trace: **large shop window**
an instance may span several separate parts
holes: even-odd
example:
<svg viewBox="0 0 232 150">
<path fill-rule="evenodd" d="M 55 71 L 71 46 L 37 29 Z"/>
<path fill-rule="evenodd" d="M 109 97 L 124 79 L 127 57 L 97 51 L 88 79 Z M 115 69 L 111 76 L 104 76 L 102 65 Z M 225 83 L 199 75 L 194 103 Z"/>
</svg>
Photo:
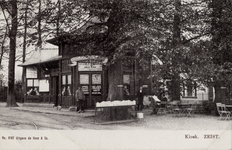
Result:
<svg viewBox="0 0 232 150">
<path fill-rule="evenodd" d="M 183 97 L 197 97 L 197 95 L 196 82 L 194 81 L 189 80 L 185 80 L 184 82 L 183 80 Z"/>
<path fill-rule="evenodd" d="M 27 79 L 27 95 L 39 95 L 39 80 L 37 79 Z"/>
<path fill-rule="evenodd" d="M 71 75 L 63 75 L 62 78 L 62 96 L 71 96 L 72 95 L 72 91 L 71 93 L 72 90 L 71 81 Z"/>
</svg>

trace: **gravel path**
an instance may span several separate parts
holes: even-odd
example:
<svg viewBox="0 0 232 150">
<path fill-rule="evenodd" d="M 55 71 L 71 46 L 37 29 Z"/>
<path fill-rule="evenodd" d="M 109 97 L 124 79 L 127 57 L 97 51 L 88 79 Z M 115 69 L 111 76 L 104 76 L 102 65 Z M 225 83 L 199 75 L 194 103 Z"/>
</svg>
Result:
<svg viewBox="0 0 232 150">
<path fill-rule="evenodd" d="M 42 112 L 44 111 L 40 109 L 43 109 L 47 111 L 54 112 L 53 108 L 39 108 L 34 107 L 35 111 L 36 112 L 15 110 L 1 106 L 0 109 L 0 129 L 15 129 L 16 125 L 19 127 L 16 129 L 34 129 L 32 122 L 39 125 L 38 126 L 40 130 L 47 129 L 53 129 L 46 126 L 54 127 L 54 125 L 61 130 L 71 130 L 69 129 L 78 130 L 84 130 L 88 129 L 93 130 L 232 130 L 232 119 L 227 121 L 223 120 L 219 120 L 218 116 L 207 115 L 201 114 L 195 114 L 195 117 L 173 117 L 172 114 L 158 115 L 150 115 L 152 109 L 148 108 L 143 110 L 144 118 L 136 122 L 124 123 L 118 124 L 100 125 L 94 124 L 94 112 L 90 112 L 81 114 L 74 112 L 69 112 L 60 111 L 56 114 L 49 113 L 47 114 L 41 113 L 37 113 L 38 109 Z M 19 123 L 21 124 L 13 124 L 14 122 Z M 20 123 L 23 120 L 25 120 L 22 124 Z M 68 112 L 70 115 L 67 115 Z"/>
<path fill-rule="evenodd" d="M 144 118 L 139 120 L 138 122 L 135 122 L 120 124 L 100 125 L 102 126 L 109 127 L 109 126 L 117 130 L 166 130 L 232 130 L 232 119 L 230 120 L 219 120 L 218 116 L 207 115 L 201 114 L 195 114 L 195 117 L 176 117 L 171 114 L 157 115 L 150 115 L 151 110 L 149 108 L 142 111 L 144 114 Z"/>
</svg>

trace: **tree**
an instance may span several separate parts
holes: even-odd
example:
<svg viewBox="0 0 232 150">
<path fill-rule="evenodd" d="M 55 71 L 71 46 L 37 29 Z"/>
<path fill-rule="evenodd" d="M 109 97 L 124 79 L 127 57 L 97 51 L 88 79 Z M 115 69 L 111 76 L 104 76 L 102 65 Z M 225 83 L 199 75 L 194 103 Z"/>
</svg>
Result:
<svg viewBox="0 0 232 150">
<path fill-rule="evenodd" d="M 4 0 L 3 2 L 2 0 L 1 7 L 7 10 L 8 11 L 11 18 L 11 26 L 8 22 L 6 17 L 5 17 L 9 31 L 10 47 L 9 58 L 9 62 L 8 83 L 7 99 L 7 103 L 6 107 L 12 107 L 19 106 L 16 104 L 15 97 L 14 89 L 14 85 L 15 71 L 14 73 L 15 67 L 15 59 L 16 47 L 16 43 L 17 25 L 18 25 L 17 18 L 17 0 L 12 0 L 8 2 L 10 7 L 9 9 L 7 6 L 8 3 L 7 4 Z"/>
<path fill-rule="evenodd" d="M 146 60 L 151 57 L 152 52 L 156 46 L 157 37 L 159 26 L 155 22 L 154 18 L 156 13 L 158 13 L 158 4 L 147 1 L 146 0 L 142 1 L 133 0 L 129 1 L 122 1 L 112 0 L 108 1 L 100 0 L 95 1 L 91 0 L 87 0 L 81 5 L 77 4 L 76 6 L 80 7 L 83 12 L 82 12 L 84 23 L 88 25 L 86 29 L 80 37 L 79 31 L 81 30 L 73 31 L 71 36 L 63 36 L 63 41 L 72 43 L 73 42 L 77 42 L 80 38 L 87 43 L 83 48 L 81 53 L 84 55 L 100 55 L 106 57 L 110 60 L 108 65 L 109 73 L 109 87 L 107 101 L 113 101 L 118 99 L 122 99 L 122 89 L 118 89 L 117 85 L 122 84 L 122 62 L 128 58 L 127 56 L 135 58 L 139 63 L 143 68 L 142 64 L 143 60 Z M 121 109 L 116 112 L 123 118 L 126 116 L 127 109 Z M 112 117 L 110 111 L 106 111 L 106 116 L 110 117 L 108 119 Z M 72 3 L 75 4 L 76 0 Z"/>
<path fill-rule="evenodd" d="M 87 29 L 91 34 L 91 30 L 95 30 L 91 37 L 92 47 L 86 50 L 86 54 L 91 54 L 91 49 L 99 49 L 98 54 L 107 57 L 111 60 L 109 65 L 110 73 L 109 78 L 111 82 L 109 82 L 109 87 L 108 96 L 107 100 L 121 99 L 122 93 L 117 89 L 117 85 L 122 84 L 122 76 L 116 75 L 121 72 L 121 63 L 124 59 L 128 58 L 124 56 L 133 56 L 137 58 L 137 62 L 142 62 L 143 59 L 147 59 L 148 54 L 152 54 L 153 49 L 151 48 L 155 46 L 155 41 L 159 32 L 157 30 L 159 26 L 155 23 L 155 16 L 158 12 L 158 4 L 147 1 L 138 1 L 134 0 L 130 1 L 114 1 L 116 0 L 105 1 L 99 0 L 95 1 L 89 0 L 84 4 L 84 8 L 88 11 L 90 17 L 96 17 L 100 19 L 100 22 L 92 22 L 92 25 Z M 96 31 L 100 31 L 100 33 Z"/>
<path fill-rule="evenodd" d="M 190 70 L 195 69 L 193 64 L 198 64 L 199 59 L 192 60 L 187 63 L 190 57 L 199 57 L 198 53 L 194 53 L 194 49 L 201 41 L 202 37 L 211 35 L 209 33 L 207 23 L 204 21 L 207 20 L 209 11 L 207 7 L 207 3 L 204 3 L 204 0 L 194 1 L 188 1 L 177 0 L 173 1 L 160 1 L 160 8 L 161 10 L 159 20 L 162 27 L 166 29 L 165 36 L 163 34 L 159 39 L 159 44 L 158 51 L 155 52 L 155 54 L 163 63 L 162 67 L 155 65 L 153 69 L 156 76 L 161 76 L 161 78 L 171 80 L 170 92 L 173 100 L 180 100 L 180 73 L 186 73 L 191 74 Z"/>
<path fill-rule="evenodd" d="M 7 35 L 8 37 L 7 33 L 7 29 L 8 30 L 6 25 L 4 26 L 0 29 L 0 30 L 2 34 L 0 36 L 1 42 L 0 46 L 1 44 L 0 50 L 1 48 L 0 55 L 0 69 L 2 69 L 2 62 L 4 54 L 8 53 L 7 52 L 7 49 L 5 45 L 5 44 L 7 40 Z"/>
<path fill-rule="evenodd" d="M 72 2 L 72 3 L 82 10 L 83 7 L 84 11 L 82 15 L 86 16 L 83 22 L 87 22 L 90 24 L 87 28 L 86 32 L 82 34 L 88 44 L 83 50 L 83 55 L 92 54 L 96 54 L 108 57 L 110 61 L 109 68 L 118 66 L 115 72 L 121 72 L 118 64 L 113 64 L 120 62 L 122 58 L 126 59 L 125 55 L 133 56 L 143 69 L 144 63 L 149 57 L 149 59 L 155 54 L 164 64 L 162 70 L 164 79 L 165 76 L 171 77 L 173 84 L 172 89 L 173 99 L 180 99 L 179 78 L 179 74 L 186 70 L 182 66 L 185 60 L 181 58 L 187 55 L 190 47 L 187 43 L 194 42 L 209 33 L 206 27 L 199 28 L 199 25 L 205 24 L 201 16 L 206 16 L 207 12 L 205 4 L 201 4 L 202 1 L 187 2 L 179 0 L 171 1 L 148 1 L 144 0 L 138 1 L 134 0 L 128 1 L 120 1 L 120 2 L 112 0 L 108 1 L 99 0 L 95 1 L 89 0 L 83 2 L 83 4 Z M 119 99 L 121 96 L 116 87 L 117 84 L 121 84 L 122 81 L 119 76 L 114 76 L 115 82 L 110 82 L 108 100 Z M 75 30 L 74 29 L 72 37 L 64 37 L 64 41 L 70 42 L 80 38 Z M 96 23 L 90 19 L 96 17 L 100 20 Z M 92 49 L 97 49 L 98 51 L 93 52 Z M 196 9 L 199 7 L 203 7 L 200 9 Z"/>
<path fill-rule="evenodd" d="M 215 94 L 215 101 L 217 102 L 221 102 L 221 98 L 220 100 L 222 90 L 221 89 L 222 86 L 227 86 L 232 83 L 231 82 L 232 72 L 230 68 L 231 68 L 232 58 L 231 60 L 232 54 L 232 43 L 231 39 L 232 31 L 231 24 L 232 26 L 232 19 L 231 15 L 232 11 L 232 2 L 224 0 L 225 1 L 213 0 L 212 1 L 211 5 L 212 11 L 211 29 L 212 37 L 212 44 L 211 48 L 213 49 L 213 59 L 214 63 L 217 67 L 217 69 L 215 69 L 215 73 L 212 77 L 214 82 Z"/>
<path fill-rule="evenodd" d="M 28 16 L 28 10 L 29 0 L 27 0 L 25 6 L 26 4 L 25 8 L 24 21 L 24 28 L 23 43 L 23 52 L 22 61 L 24 64 L 26 57 L 26 46 L 27 42 L 26 44 L 27 34 L 27 28 L 28 22 L 27 24 Z M 23 67 L 22 74 L 22 83 L 26 83 L 26 69 L 27 68 Z M 22 87 L 22 94 L 23 94 L 22 96 L 25 100 L 24 93 L 26 93 L 26 87 L 25 85 L 27 84 L 23 84 Z"/>
</svg>

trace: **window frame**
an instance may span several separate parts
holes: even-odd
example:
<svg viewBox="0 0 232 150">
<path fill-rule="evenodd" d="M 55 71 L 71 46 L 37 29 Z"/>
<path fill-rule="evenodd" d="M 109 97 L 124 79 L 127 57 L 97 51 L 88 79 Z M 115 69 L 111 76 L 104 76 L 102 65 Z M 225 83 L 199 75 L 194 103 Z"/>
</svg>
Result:
<svg viewBox="0 0 232 150">
<path fill-rule="evenodd" d="M 182 83 L 182 89 L 183 87 L 182 92 L 182 97 L 185 98 L 197 98 L 197 90 L 196 81 L 191 80 L 187 79 L 188 80 L 184 80 Z M 190 89 L 192 91 L 191 94 L 189 94 L 190 92 L 189 93 Z M 191 89 L 187 88 L 190 87 L 191 87 Z M 194 94 L 193 92 L 194 90 Z"/>
<path fill-rule="evenodd" d="M 37 78 L 27 78 L 26 80 L 26 84 L 27 90 L 26 88 L 27 92 L 26 94 L 28 95 L 26 96 L 36 96 L 36 95 L 39 96 L 40 95 L 39 88 L 39 79 Z M 33 91 L 36 87 L 39 94 L 32 95 L 27 93 L 31 90 L 28 89 L 33 89 Z M 28 85 L 28 81 L 31 80 L 32 80 L 32 85 Z M 37 80 L 38 85 L 35 86 L 35 80 Z"/>
<path fill-rule="evenodd" d="M 62 89 L 61 94 L 63 96 L 72 96 L 73 94 L 73 93 L 72 89 L 73 91 L 72 86 L 72 75 L 70 74 L 62 74 L 62 86 L 60 87 L 62 87 L 61 91 Z M 67 91 L 67 90 L 69 86 L 69 91 Z M 69 80 L 69 75 L 70 77 L 70 83 Z M 65 87 L 65 91 L 64 89 Z"/>
</svg>

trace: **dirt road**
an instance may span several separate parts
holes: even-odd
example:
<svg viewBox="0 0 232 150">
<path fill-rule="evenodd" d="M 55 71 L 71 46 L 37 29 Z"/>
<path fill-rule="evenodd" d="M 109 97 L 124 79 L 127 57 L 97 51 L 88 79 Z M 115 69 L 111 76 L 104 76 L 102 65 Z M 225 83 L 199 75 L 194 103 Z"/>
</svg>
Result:
<svg viewBox="0 0 232 150">
<path fill-rule="evenodd" d="M 94 124 L 94 114 L 89 116 L 83 116 L 83 114 L 78 114 L 75 112 L 71 115 L 62 114 L 62 112 L 56 114 L 52 113 L 43 113 L 36 111 L 22 111 L 10 108 L 4 107 L 0 107 L 0 130 L 48 130 L 52 129 L 57 130 L 83 130 L 87 129 L 94 130 L 232 130 L 232 120 L 227 121 L 219 120 L 217 116 L 213 116 L 200 114 L 196 114 L 195 117 L 174 117 L 170 114 L 160 115 L 155 115 L 149 116 L 150 109 L 143 110 L 144 115 L 144 119 L 136 122 L 125 123 L 121 124 L 99 125 Z M 35 107 L 30 109 L 36 109 Z"/>
</svg>

